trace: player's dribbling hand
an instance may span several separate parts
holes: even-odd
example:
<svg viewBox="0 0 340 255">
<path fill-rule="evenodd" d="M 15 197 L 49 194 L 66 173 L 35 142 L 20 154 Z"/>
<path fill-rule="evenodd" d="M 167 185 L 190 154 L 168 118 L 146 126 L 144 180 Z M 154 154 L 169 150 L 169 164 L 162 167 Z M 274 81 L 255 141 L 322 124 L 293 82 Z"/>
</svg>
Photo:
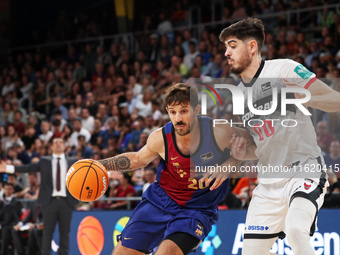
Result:
<svg viewBox="0 0 340 255">
<path fill-rule="evenodd" d="M 215 179 L 215 181 L 213 185 L 210 188 L 211 191 L 218 188 L 228 177 L 229 174 L 225 172 L 211 172 L 207 171 L 204 175 L 199 181 L 200 181 L 203 183 L 205 180 L 206 185 L 209 186 L 211 182 Z"/>
<path fill-rule="evenodd" d="M 237 136 L 237 134 L 233 134 L 231 139 L 230 141 L 231 147 L 231 151 L 232 155 L 235 159 L 242 160 L 243 160 L 246 154 L 246 144 L 247 142 L 245 138 Z"/>
</svg>

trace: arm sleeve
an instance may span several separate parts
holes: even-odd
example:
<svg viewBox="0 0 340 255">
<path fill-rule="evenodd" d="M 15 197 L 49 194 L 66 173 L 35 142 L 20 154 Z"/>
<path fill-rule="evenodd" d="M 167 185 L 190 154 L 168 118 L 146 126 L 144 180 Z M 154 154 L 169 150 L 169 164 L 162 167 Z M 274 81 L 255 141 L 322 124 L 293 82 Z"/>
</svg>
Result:
<svg viewBox="0 0 340 255">
<path fill-rule="evenodd" d="M 303 88 L 308 89 L 311 84 L 316 80 L 316 75 L 301 64 L 292 60 L 289 60 L 283 64 L 281 71 L 282 78 Z"/>
<path fill-rule="evenodd" d="M 25 165 L 19 166 L 11 166 L 14 167 L 9 169 L 9 170 L 13 169 L 15 170 L 11 173 L 18 172 L 23 173 L 32 172 L 36 172 L 40 171 L 40 165 L 41 159 L 39 162 Z M 8 171 L 8 167 L 10 166 L 6 166 L 6 172 Z"/>
</svg>

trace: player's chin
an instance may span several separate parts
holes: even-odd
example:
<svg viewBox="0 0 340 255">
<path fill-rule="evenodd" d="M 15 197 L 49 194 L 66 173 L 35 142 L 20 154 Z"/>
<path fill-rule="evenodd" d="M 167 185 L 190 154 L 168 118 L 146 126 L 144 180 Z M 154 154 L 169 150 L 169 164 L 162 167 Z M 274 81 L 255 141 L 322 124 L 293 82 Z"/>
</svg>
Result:
<svg viewBox="0 0 340 255">
<path fill-rule="evenodd" d="M 190 130 L 188 129 L 175 129 L 178 135 L 183 136 L 184 136 L 190 133 Z"/>
</svg>

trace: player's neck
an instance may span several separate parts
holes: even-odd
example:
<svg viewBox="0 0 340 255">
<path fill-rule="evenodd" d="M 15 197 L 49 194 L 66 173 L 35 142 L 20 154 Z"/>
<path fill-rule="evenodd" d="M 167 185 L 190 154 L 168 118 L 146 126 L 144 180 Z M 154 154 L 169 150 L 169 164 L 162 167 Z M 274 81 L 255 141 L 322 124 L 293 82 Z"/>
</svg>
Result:
<svg viewBox="0 0 340 255">
<path fill-rule="evenodd" d="M 254 77 L 258 70 L 261 64 L 261 58 L 257 58 L 256 56 L 256 60 L 254 57 L 254 59 L 251 63 L 241 74 L 242 80 L 247 83 L 251 82 L 251 81 Z"/>
</svg>

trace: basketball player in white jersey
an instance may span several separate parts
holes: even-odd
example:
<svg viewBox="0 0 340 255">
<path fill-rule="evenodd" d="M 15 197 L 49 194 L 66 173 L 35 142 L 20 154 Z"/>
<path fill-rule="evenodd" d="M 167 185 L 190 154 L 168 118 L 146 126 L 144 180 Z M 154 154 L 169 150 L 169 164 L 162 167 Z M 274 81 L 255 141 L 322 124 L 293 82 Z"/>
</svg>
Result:
<svg viewBox="0 0 340 255">
<path fill-rule="evenodd" d="M 232 72 L 240 75 L 242 80 L 238 86 L 243 92 L 245 97 L 244 112 L 242 119 L 246 121 L 252 120 L 251 126 L 247 127 L 257 146 L 255 153 L 259 161 L 258 166 L 283 166 L 279 172 L 262 172 L 260 167 L 258 172 L 259 184 L 254 191 L 247 215 L 242 255 L 266 255 L 278 237 L 282 238 L 286 235 L 295 255 L 315 254 L 308 237 L 314 233 L 317 213 L 322 205 L 327 185 L 327 181 L 321 151 L 317 144 L 316 135 L 310 118 L 294 105 L 287 105 L 287 115 L 281 116 L 280 101 L 277 108 L 272 114 L 265 116 L 255 116 L 248 110 L 246 87 L 252 87 L 252 101 L 255 108 L 260 109 L 269 109 L 272 103 L 273 91 L 275 87 L 280 99 L 281 89 L 287 87 L 297 87 L 308 89 L 312 97 L 306 105 L 328 112 L 340 111 L 340 94 L 316 78 L 314 74 L 298 63 L 288 59 L 282 59 L 265 61 L 261 60 L 261 51 L 264 41 L 264 27 L 260 19 L 246 18 L 224 29 L 220 35 L 220 40 L 226 45 L 226 56 Z M 239 159 L 251 159 L 241 151 L 245 146 L 242 138 L 234 137 L 233 145 L 239 146 L 240 155 L 232 155 Z M 303 94 L 295 94 L 297 98 L 304 98 Z M 294 98 L 294 94 L 290 94 L 291 98 Z"/>
</svg>

